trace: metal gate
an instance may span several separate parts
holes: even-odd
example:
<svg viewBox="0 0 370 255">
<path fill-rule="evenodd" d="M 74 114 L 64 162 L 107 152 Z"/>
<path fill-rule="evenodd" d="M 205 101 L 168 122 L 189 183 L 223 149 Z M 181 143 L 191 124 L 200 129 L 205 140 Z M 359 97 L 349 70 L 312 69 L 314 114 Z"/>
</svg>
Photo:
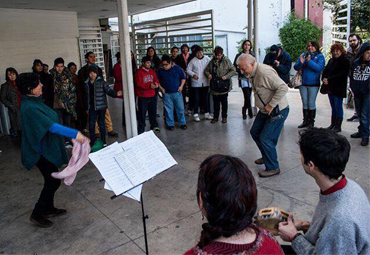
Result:
<svg viewBox="0 0 370 255">
<path fill-rule="evenodd" d="M 200 12 L 154 20 L 137 23 L 132 24 L 132 32 L 134 36 L 133 41 L 133 46 L 135 55 L 139 63 L 141 61 L 142 57 L 146 55 L 146 49 L 151 46 L 155 48 L 158 55 L 170 54 L 171 47 L 176 46 L 180 48 L 182 44 L 186 44 L 190 47 L 195 44 L 202 46 L 204 49 L 204 55 L 211 55 L 214 45 L 213 11 L 211 10 Z"/>
<path fill-rule="evenodd" d="M 350 24 L 351 10 L 351 1 L 349 0 L 344 0 L 339 3 L 340 7 L 339 12 L 338 10 L 337 15 L 333 15 L 332 19 L 333 23 L 332 30 L 332 44 L 337 43 L 339 42 L 343 44 L 348 48 L 349 46 L 348 40 L 351 32 Z"/>
</svg>

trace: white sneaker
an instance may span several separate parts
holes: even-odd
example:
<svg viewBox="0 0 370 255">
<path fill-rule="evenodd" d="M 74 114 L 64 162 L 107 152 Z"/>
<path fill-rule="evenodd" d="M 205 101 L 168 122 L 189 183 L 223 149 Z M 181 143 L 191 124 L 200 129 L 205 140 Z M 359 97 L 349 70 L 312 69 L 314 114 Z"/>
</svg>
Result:
<svg viewBox="0 0 370 255">
<path fill-rule="evenodd" d="M 188 110 L 187 113 L 188 116 L 192 116 L 192 111 Z"/>
<path fill-rule="evenodd" d="M 205 113 L 205 119 L 210 120 L 214 119 L 213 118 L 209 113 Z"/>
<path fill-rule="evenodd" d="M 193 115 L 194 121 L 199 122 L 200 122 L 200 119 L 198 114 L 195 114 Z"/>
</svg>

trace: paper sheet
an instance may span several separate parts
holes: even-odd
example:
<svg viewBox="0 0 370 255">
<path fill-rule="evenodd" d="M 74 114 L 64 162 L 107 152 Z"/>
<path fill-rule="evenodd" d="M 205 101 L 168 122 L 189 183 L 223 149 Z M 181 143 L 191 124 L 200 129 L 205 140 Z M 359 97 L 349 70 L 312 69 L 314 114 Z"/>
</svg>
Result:
<svg viewBox="0 0 370 255">
<path fill-rule="evenodd" d="M 135 200 L 139 202 L 140 204 L 141 200 L 141 194 L 143 185 L 140 185 L 135 188 L 122 194 L 123 195 L 127 197 Z M 106 189 L 110 191 L 112 191 L 112 190 L 108 183 L 106 182 L 105 181 L 104 189 Z"/>
</svg>

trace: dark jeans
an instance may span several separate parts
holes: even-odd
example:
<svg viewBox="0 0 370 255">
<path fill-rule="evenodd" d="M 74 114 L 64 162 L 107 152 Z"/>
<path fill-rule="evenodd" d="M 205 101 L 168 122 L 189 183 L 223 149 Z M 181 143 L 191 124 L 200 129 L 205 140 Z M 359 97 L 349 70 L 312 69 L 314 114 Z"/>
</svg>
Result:
<svg viewBox="0 0 370 255">
<path fill-rule="evenodd" d="M 217 119 L 218 119 L 220 112 L 220 104 L 222 107 L 222 118 L 227 118 L 228 106 L 228 93 L 221 95 L 213 95 L 214 111 L 214 118 Z"/>
<path fill-rule="evenodd" d="M 344 115 L 343 110 L 343 98 L 335 96 L 336 95 L 328 94 L 329 99 L 332 110 L 332 116 L 339 118 L 343 118 Z"/>
<path fill-rule="evenodd" d="M 146 98 L 138 97 L 138 133 L 140 134 L 144 132 L 145 130 L 146 122 L 145 124 L 147 110 L 148 111 L 150 124 L 152 129 L 158 126 L 156 114 L 157 114 L 157 96 L 153 96 L 155 97 Z"/>
<path fill-rule="evenodd" d="M 355 105 L 356 111 L 358 115 L 360 124 L 358 128 L 359 133 L 362 135 L 362 138 L 369 138 L 369 128 L 370 108 L 369 110 L 370 104 L 370 94 L 364 95 L 356 95 L 355 93 L 354 97 L 355 101 Z"/>
<path fill-rule="evenodd" d="M 77 114 L 76 127 L 79 131 L 83 131 L 87 126 L 87 119 L 88 117 L 86 111 L 83 107 L 76 107 Z"/>
<path fill-rule="evenodd" d="M 242 88 L 242 90 L 244 98 L 244 106 L 242 106 L 246 109 L 248 109 L 248 110 L 251 115 L 252 111 L 251 102 L 251 98 L 252 88 L 244 87 L 246 88 Z"/>
<path fill-rule="evenodd" d="M 289 113 L 289 107 L 288 107 L 281 111 L 282 118 L 271 122 L 269 115 L 261 113 L 259 110 L 250 132 L 253 139 L 256 143 L 262 155 L 263 161 L 267 170 L 275 170 L 279 168 L 278 156 L 277 155 L 276 146 L 282 129 L 285 121 Z"/>
<path fill-rule="evenodd" d="M 89 132 L 91 143 L 92 144 L 94 144 L 95 140 L 95 124 L 97 119 L 100 132 L 101 139 L 105 145 L 106 141 L 106 137 L 105 120 L 105 114 L 106 110 L 105 109 L 101 110 L 95 110 L 91 108 L 90 107 L 89 114 Z"/>
<path fill-rule="evenodd" d="M 191 110 L 191 112 L 194 108 L 195 101 L 194 98 L 195 94 L 194 96 L 194 89 L 195 88 L 191 87 L 191 82 L 189 82 L 189 87 L 188 85 L 189 93 L 188 91 L 189 99 L 188 106 L 188 110 Z"/>
<path fill-rule="evenodd" d="M 199 107 L 202 102 L 204 113 L 209 113 L 209 109 L 208 96 L 209 87 L 200 87 L 198 88 L 193 88 L 194 92 L 194 114 L 198 114 L 199 112 Z"/>
<path fill-rule="evenodd" d="M 36 214 L 43 214 L 50 210 L 54 209 L 54 195 L 61 183 L 61 181 L 52 177 L 50 173 L 58 172 L 58 168 L 41 155 L 39 160 L 36 164 L 44 178 L 44 186 L 41 192 L 39 199 L 34 208 L 33 213 Z"/>
<path fill-rule="evenodd" d="M 59 124 L 62 125 L 69 127 L 71 126 L 71 114 L 67 113 L 68 112 L 64 109 L 56 109 L 55 112 L 57 113 L 59 121 Z"/>
</svg>

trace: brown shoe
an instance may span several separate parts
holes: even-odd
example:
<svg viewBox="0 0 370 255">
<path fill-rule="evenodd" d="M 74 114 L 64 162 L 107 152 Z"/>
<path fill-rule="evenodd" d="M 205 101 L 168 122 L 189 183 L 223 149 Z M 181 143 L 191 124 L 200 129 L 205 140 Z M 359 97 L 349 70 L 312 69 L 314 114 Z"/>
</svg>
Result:
<svg viewBox="0 0 370 255">
<path fill-rule="evenodd" d="M 227 118 L 223 118 L 222 121 L 222 123 L 227 123 Z"/>
<path fill-rule="evenodd" d="M 215 118 L 211 120 L 212 125 L 213 124 L 217 122 L 218 122 L 218 118 Z"/>
<path fill-rule="evenodd" d="M 272 176 L 280 174 L 280 169 L 275 169 L 277 170 L 266 170 L 258 172 L 258 174 L 261 178 L 272 177 Z"/>
<path fill-rule="evenodd" d="M 264 163 L 263 159 L 261 158 L 258 159 L 253 162 L 258 165 L 263 165 Z"/>
</svg>

